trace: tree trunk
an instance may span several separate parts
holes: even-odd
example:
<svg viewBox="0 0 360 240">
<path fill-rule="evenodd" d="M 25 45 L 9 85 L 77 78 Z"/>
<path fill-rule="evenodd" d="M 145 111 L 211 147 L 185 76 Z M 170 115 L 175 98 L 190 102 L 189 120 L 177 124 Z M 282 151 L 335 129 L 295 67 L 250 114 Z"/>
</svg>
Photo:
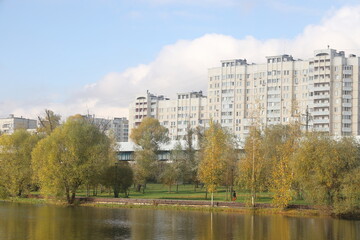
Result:
<svg viewBox="0 0 360 240">
<path fill-rule="evenodd" d="M 214 205 L 214 195 L 213 197 L 214 193 L 212 191 L 211 193 L 211 207 L 215 206 Z"/>
</svg>

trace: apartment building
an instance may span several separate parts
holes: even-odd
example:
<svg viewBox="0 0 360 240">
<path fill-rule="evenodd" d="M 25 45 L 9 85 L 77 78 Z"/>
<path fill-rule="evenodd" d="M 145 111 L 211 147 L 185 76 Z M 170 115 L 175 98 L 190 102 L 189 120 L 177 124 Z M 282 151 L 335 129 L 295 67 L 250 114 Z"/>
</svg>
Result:
<svg viewBox="0 0 360 240">
<path fill-rule="evenodd" d="M 37 121 L 32 119 L 29 119 L 21 117 L 16 117 L 12 114 L 10 114 L 9 117 L 5 118 L 0 118 L 0 134 L 4 133 L 7 134 L 11 134 L 15 131 L 19 129 L 24 129 L 30 131 L 35 132 L 37 128 Z"/>
<path fill-rule="evenodd" d="M 148 117 L 157 118 L 158 111 L 159 101 L 168 101 L 169 99 L 170 98 L 166 98 L 162 95 L 157 96 L 147 91 L 146 95 L 141 95 L 137 96 L 135 101 L 129 105 L 129 122 L 130 130 L 133 128 L 138 126 L 145 117 Z"/>
<path fill-rule="evenodd" d="M 292 121 L 300 121 L 304 130 L 325 132 L 336 136 L 359 135 L 359 74 L 360 58 L 352 54 L 346 57 L 343 51 L 338 52 L 334 49 L 314 50 L 314 57 L 304 60 L 296 59 L 289 55 L 268 56 L 265 63 L 259 64 L 249 63 L 244 59 L 225 60 L 221 62 L 221 66 L 209 69 L 208 76 L 208 113 L 210 118 L 226 127 L 240 139 L 244 139 L 249 134 L 249 127 L 256 121 L 263 126 L 278 124 L 287 124 Z"/>
<path fill-rule="evenodd" d="M 115 141 L 118 142 L 126 142 L 128 141 L 129 133 L 129 123 L 128 119 L 124 117 L 122 118 L 115 118 L 111 119 L 99 118 L 95 117 L 95 115 L 84 115 L 83 117 L 87 119 L 91 123 L 98 127 L 102 132 L 109 136 L 114 137 Z"/>
<path fill-rule="evenodd" d="M 195 128 L 202 125 L 204 127 L 208 119 L 207 116 L 207 98 L 203 95 L 202 91 L 196 92 L 178 93 L 176 99 L 171 100 L 162 96 L 157 96 L 148 92 L 145 96 L 138 96 L 133 104 L 131 104 L 129 110 L 129 120 L 131 128 L 138 126 L 143 118 L 148 117 L 152 117 L 158 119 L 161 125 L 162 125 L 169 129 L 169 137 L 173 140 L 178 140 L 183 139 L 187 132 L 187 128 Z"/>
</svg>

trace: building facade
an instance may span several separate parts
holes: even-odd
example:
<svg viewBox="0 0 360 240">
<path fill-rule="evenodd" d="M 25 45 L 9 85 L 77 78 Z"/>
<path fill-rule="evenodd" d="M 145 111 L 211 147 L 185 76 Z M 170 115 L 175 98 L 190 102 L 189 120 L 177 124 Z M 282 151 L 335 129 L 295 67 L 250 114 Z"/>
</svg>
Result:
<svg viewBox="0 0 360 240">
<path fill-rule="evenodd" d="M 300 121 L 304 129 L 328 133 L 336 136 L 359 135 L 360 131 L 359 126 L 359 74 L 360 58 L 352 54 L 346 57 L 344 52 L 331 49 L 316 50 L 312 58 L 305 60 L 296 59 L 288 55 L 270 56 L 266 57 L 266 63 L 260 64 L 248 64 L 246 60 L 240 59 L 221 61 L 221 66 L 209 69 L 208 76 L 208 113 L 210 118 L 227 128 L 242 140 L 248 135 L 250 126 L 256 121 L 263 126 L 278 124 L 287 124 L 292 121 Z"/>
<path fill-rule="evenodd" d="M 169 131 L 169 137 L 173 140 L 179 140 L 185 137 L 188 128 L 195 128 L 202 125 L 204 127 L 207 121 L 207 98 L 203 95 L 202 90 L 198 92 L 178 93 L 176 99 L 171 100 L 162 96 L 156 96 L 147 92 L 146 96 L 138 96 L 135 101 L 130 105 L 129 112 L 129 116 L 130 127 L 133 128 L 139 125 L 144 117 L 152 117 L 158 119 L 161 125 L 165 126 Z"/>
<path fill-rule="evenodd" d="M 108 136 L 114 137 L 115 141 L 118 142 L 126 142 L 128 141 L 129 133 L 129 123 L 128 119 L 124 117 L 122 118 L 107 119 L 103 118 L 98 118 L 93 115 L 84 115 L 83 117 L 87 119 L 88 121 L 96 126 L 104 133 Z"/>
<path fill-rule="evenodd" d="M 37 128 L 37 121 L 32 119 L 28 119 L 21 117 L 16 117 L 12 114 L 8 116 L 10 117 L 4 118 L 0 118 L 0 134 L 4 133 L 5 134 L 11 134 L 15 131 L 19 129 L 24 129 L 28 131 L 35 132 Z"/>
</svg>

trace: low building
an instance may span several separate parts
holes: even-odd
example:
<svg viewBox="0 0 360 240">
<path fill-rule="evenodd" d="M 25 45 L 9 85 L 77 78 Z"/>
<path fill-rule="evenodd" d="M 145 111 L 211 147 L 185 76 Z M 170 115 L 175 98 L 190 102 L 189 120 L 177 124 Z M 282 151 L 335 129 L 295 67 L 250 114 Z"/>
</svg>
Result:
<svg viewBox="0 0 360 240">
<path fill-rule="evenodd" d="M 0 134 L 4 133 L 5 134 L 11 134 L 20 129 L 24 129 L 28 131 L 35 132 L 37 128 L 37 120 L 24 118 L 22 117 L 16 117 L 12 114 L 8 116 L 10 117 L 4 118 L 0 118 Z"/>
</svg>

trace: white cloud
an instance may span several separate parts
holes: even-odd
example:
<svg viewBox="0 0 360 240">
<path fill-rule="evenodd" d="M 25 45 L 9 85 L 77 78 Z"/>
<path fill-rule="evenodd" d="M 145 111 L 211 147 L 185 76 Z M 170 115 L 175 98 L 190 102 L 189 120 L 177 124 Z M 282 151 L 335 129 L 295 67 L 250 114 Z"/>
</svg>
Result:
<svg viewBox="0 0 360 240">
<path fill-rule="evenodd" d="M 44 108 L 49 108 L 64 115 L 89 112 L 96 115 L 105 117 L 126 116 L 129 103 L 134 100 L 136 94 L 143 94 L 148 90 L 156 94 L 161 94 L 172 97 L 178 92 L 207 90 L 207 68 L 218 67 L 221 59 L 245 58 L 250 62 L 260 63 L 265 62 L 265 56 L 287 53 L 292 55 L 296 58 L 308 58 L 312 56 L 313 50 L 326 48 L 328 44 L 332 48 L 339 50 L 344 50 L 348 53 L 360 54 L 360 5 L 351 7 L 346 7 L 330 13 L 317 25 L 309 25 L 299 35 L 292 39 L 270 39 L 262 41 L 250 36 L 240 39 L 218 34 L 208 34 L 192 40 L 180 40 L 173 44 L 164 47 L 151 63 L 136 66 L 119 73 L 109 73 L 96 83 L 89 84 L 77 92 L 64 103 L 49 103 L 45 101 L 41 104 L 30 102 L 20 107 L 20 103 L 0 103 L 0 114 L 13 113 L 28 116 L 30 111 L 33 115 L 41 113 Z"/>
</svg>

